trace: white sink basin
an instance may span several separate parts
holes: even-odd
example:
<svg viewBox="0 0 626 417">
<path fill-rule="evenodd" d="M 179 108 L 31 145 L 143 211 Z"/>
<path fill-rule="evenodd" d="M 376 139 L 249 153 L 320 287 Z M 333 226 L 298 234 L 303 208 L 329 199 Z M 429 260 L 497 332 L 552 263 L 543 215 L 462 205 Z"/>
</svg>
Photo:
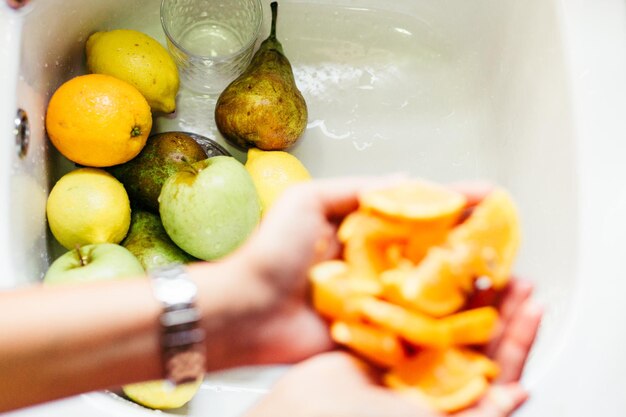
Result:
<svg viewBox="0 0 626 417">
<path fill-rule="evenodd" d="M 592 411 L 615 417 L 626 407 L 624 388 L 626 334 L 620 319 L 626 316 L 622 260 L 626 252 L 625 189 L 620 178 L 626 178 L 624 127 L 626 57 L 624 3 L 616 0 L 600 2 L 541 0 L 437 0 L 339 0 L 281 1 L 278 33 L 310 109 L 308 130 L 292 150 L 316 177 L 403 172 L 444 182 L 472 178 L 484 178 L 508 187 L 519 204 L 525 240 L 515 271 L 537 284 L 536 296 L 546 309 L 546 316 L 525 377 L 533 399 L 518 415 L 529 416 L 588 416 Z M 78 0 L 39 0 L 17 12 L 0 3 L 0 82 L 0 160 L 0 259 L 6 272 L 0 279 L 0 288 L 8 288 L 39 280 L 56 251 L 45 225 L 45 197 L 53 181 L 69 167 L 46 142 L 43 125 L 46 103 L 54 89 L 67 79 L 84 72 L 83 49 L 87 35 L 98 29 L 135 28 L 164 41 L 158 18 L 158 0 L 110 0 L 90 3 Z M 283 368 L 241 369 L 208 376 L 201 392 L 183 414 L 194 415 L 235 416 L 266 392 Z M 102 393 L 94 393 L 10 414 L 17 416 L 51 415 L 76 416 L 151 415 L 148 411 Z M 227 146 L 213 124 L 214 98 L 198 96 L 184 90 L 180 92 L 177 116 L 156 119 L 156 130 L 186 130 L 214 137 Z M 12 130 L 13 118 L 18 107 L 26 111 L 30 120 L 31 142 L 25 157 L 17 157 Z M 228 146 L 239 159 L 244 154 Z"/>
</svg>

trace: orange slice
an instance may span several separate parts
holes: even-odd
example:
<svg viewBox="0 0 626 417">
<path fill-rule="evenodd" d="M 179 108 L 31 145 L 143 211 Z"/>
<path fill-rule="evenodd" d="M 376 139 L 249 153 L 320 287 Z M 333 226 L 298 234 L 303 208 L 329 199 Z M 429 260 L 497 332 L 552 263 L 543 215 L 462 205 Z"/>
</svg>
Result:
<svg viewBox="0 0 626 417">
<path fill-rule="evenodd" d="M 451 263 L 447 252 L 439 248 L 432 248 L 424 260 L 416 267 L 409 269 L 398 269 L 387 272 L 381 275 L 381 280 L 385 297 L 395 303 L 429 315 L 433 317 L 442 317 L 457 311 L 464 305 L 466 298 L 457 283 L 456 271 Z"/>
<path fill-rule="evenodd" d="M 356 303 L 361 296 L 379 295 L 383 289 L 376 281 L 360 279 L 351 277 L 348 265 L 342 261 L 334 260 L 320 263 L 314 266 L 309 272 L 309 278 L 312 284 L 312 301 L 315 308 L 321 315 L 333 319 L 352 319 L 360 317 Z"/>
<path fill-rule="evenodd" d="M 504 189 L 497 189 L 492 192 L 480 203 L 476 207 L 468 219 L 450 232 L 447 241 L 447 246 L 456 247 L 464 245 L 471 246 L 488 270 L 486 274 L 493 280 L 494 288 L 500 289 L 508 282 L 515 256 L 519 246 L 521 232 L 516 208 L 509 194 Z"/>
<path fill-rule="evenodd" d="M 391 332 L 416 345 L 434 347 L 446 347 L 450 345 L 452 338 L 449 327 L 441 325 L 438 321 L 420 313 L 410 311 L 400 306 L 372 297 L 363 297 L 357 302 L 355 307 L 364 319 L 380 328 Z"/>
<path fill-rule="evenodd" d="M 416 221 L 440 221 L 446 223 L 454 223 L 467 203 L 464 195 L 439 185 L 421 180 L 411 180 L 391 187 L 367 191 L 359 197 L 360 207 L 365 210 L 369 210 L 392 218 Z"/>
<path fill-rule="evenodd" d="M 398 337 L 392 333 L 367 324 L 344 322 L 339 321 L 332 324 L 330 331 L 332 339 L 336 342 L 349 348 L 375 364 L 386 367 L 391 367 L 398 364 L 405 359 L 405 354 L 401 343 Z"/>
<path fill-rule="evenodd" d="M 404 362 L 394 368 L 385 376 L 384 380 L 386 385 L 398 391 L 416 396 L 425 401 L 437 410 L 444 412 L 454 412 L 469 407 L 480 399 L 486 392 L 489 386 L 489 381 L 497 375 L 498 371 L 497 365 L 484 356 L 468 349 L 456 348 L 447 349 L 428 349 L 420 352 L 415 357 Z"/>
<path fill-rule="evenodd" d="M 455 345 L 480 345 L 488 343 L 492 338 L 495 332 L 499 316 L 498 312 L 495 308 L 487 306 L 457 313 L 441 319 L 441 323 L 449 327 L 452 335 L 452 340 Z"/>
<path fill-rule="evenodd" d="M 452 226 L 451 224 L 426 223 L 383 217 L 371 212 L 357 211 L 348 215 L 340 227 L 338 233 L 339 240 L 344 244 L 344 258 L 354 269 L 356 273 L 369 278 L 374 278 L 383 271 L 395 268 L 407 261 L 414 264 L 420 262 L 430 247 L 441 244 L 444 242 Z"/>
<path fill-rule="evenodd" d="M 393 266 L 387 253 L 387 247 L 392 246 L 403 245 L 409 238 L 411 232 L 409 225 L 405 222 L 400 222 L 375 216 L 361 211 L 357 211 L 348 215 L 342 223 L 338 231 L 338 238 L 344 245 L 344 260 L 353 267 L 356 274 L 368 278 L 376 278 L 379 273 Z"/>
</svg>

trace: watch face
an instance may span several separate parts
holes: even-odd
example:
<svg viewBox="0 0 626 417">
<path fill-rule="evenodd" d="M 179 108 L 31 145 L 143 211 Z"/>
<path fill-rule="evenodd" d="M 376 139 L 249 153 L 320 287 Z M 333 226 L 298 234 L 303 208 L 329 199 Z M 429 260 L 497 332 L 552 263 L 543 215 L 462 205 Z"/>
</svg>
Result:
<svg viewBox="0 0 626 417">
<path fill-rule="evenodd" d="M 158 300 L 167 305 L 186 304 L 190 304 L 194 302 L 197 294 L 197 288 L 195 284 L 187 278 L 185 272 L 180 267 L 174 270 L 170 270 L 161 275 L 158 271 L 153 271 L 154 278 L 153 281 L 155 295 Z"/>
</svg>

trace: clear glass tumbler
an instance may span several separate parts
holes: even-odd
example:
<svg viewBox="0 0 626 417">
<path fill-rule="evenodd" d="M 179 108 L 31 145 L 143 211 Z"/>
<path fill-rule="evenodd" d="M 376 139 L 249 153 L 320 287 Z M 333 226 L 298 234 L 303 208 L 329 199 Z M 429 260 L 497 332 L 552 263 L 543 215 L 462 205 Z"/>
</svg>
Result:
<svg viewBox="0 0 626 417">
<path fill-rule="evenodd" d="M 182 84 L 189 89 L 203 94 L 218 94 L 232 81 L 243 72 L 250 62 L 262 23 L 262 6 L 260 0 L 161 0 L 161 23 L 167 38 L 168 47 L 178 67 Z"/>
</svg>

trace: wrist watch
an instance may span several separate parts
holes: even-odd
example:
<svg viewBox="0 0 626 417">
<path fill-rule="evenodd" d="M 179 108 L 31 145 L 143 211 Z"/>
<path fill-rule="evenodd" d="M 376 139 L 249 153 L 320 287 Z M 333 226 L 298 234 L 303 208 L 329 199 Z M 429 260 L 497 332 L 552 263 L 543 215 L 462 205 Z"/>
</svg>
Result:
<svg viewBox="0 0 626 417">
<path fill-rule="evenodd" d="M 206 354 L 204 345 L 205 333 L 200 326 L 200 314 L 196 306 L 197 286 L 189 277 L 183 265 L 173 265 L 153 269 L 148 273 L 151 278 L 154 297 L 161 303 L 163 309 L 160 317 L 162 361 L 165 379 L 175 386 L 187 382 L 195 381 L 204 375 Z"/>
</svg>

